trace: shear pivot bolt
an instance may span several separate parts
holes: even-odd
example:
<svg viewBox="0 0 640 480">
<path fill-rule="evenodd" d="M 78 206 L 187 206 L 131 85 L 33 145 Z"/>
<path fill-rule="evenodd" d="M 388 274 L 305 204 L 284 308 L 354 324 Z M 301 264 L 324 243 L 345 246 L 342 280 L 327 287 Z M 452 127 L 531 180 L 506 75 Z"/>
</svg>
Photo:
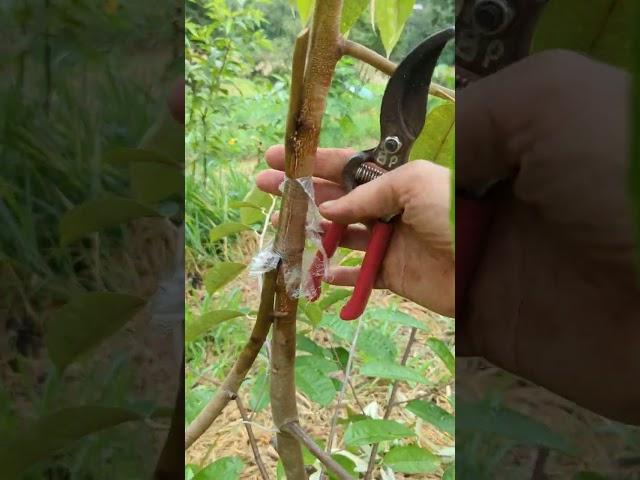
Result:
<svg viewBox="0 0 640 480">
<path fill-rule="evenodd" d="M 386 153 L 390 154 L 394 154 L 398 152 L 402 146 L 402 144 L 397 136 L 391 136 L 384 139 L 383 147 Z"/>
</svg>

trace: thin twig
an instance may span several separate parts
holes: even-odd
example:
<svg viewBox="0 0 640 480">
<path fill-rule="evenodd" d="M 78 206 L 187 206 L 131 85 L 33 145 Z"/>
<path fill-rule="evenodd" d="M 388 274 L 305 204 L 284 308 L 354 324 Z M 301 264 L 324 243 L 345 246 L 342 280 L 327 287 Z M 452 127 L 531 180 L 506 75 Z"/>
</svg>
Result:
<svg viewBox="0 0 640 480">
<path fill-rule="evenodd" d="M 410 352 L 415 340 L 417 332 L 417 328 L 413 327 L 411 330 L 400 364 L 404 367 L 406 365 Z M 385 420 L 389 419 L 394 405 L 395 399 L 400 383 L 399 381 L 395 381 L 393 384 L 387 408 L 383 417 Z M 371 454 L 369 460 L 367 471 L 364 477 L 365 480 L 370 480 L 375 466 L 375 462 L 378 450 L 379 444 L 377 443 L 372 446 Z"/>
<path fill-rule="evenodd" d="M 248 419 L 247 413 L 242 401 L 239 395 L 236 398 L 236 403 L 246 429 L 250 444 L 256 463 L 261 475 L 264 480 L 269 480 L 269 476 L 265 466 L 262 460 L 253 431 L 252 427 Z"/>
<path fill-rule="evenodd" d="M 347 363 L 344 374 L 344 378 L 340 392 L 339 392 L 331 422 L 331 426 L 326 447 L 326 453 L 330 455 L 332 448 L 336 432 L 337 423 L 339 416 L 347 385 L 349 382 L 358 339 L 362 324 L 362 318 L 359 317 L 354 337 L 351 344 Z M 320 476 L 322 479 L 322 471 Z"/>
<path fill-rule="evenodd" d="M 296 421 L 285 424 L 281 428 L 281 430 L 285 430 L 295 437 L 299 441 L 328 469 L 338 478 L 341 480 L 354 480 L 352 476 L 328 454 L 320 448 L 306 432 L 302 428 L 297 421 Z"/>
<path fill-rule="evenodd" d="M 233 399 L 256 358 L 265 341 L 272 324 L 273 304 L 275 289 L 275 282 L 276 270 L 265 273 L 265 278 L 258 315 L 249 339 L 245 345 L 234 365 L 214 397 L 189 426 L 185 433 L 185 450 L 189 448 L 209 427 L 222 411 L 227 404 Z"/>
<path fill-rule="evenodd" d="M 374 51 L 356 42 L 346 39 L 342 39 L 340 43 L 340 47 L 342 55 L 346 55 L 359 60 L 373 67 L 386 75 L 392 75 L 396 68 L 396 64 Z M 431 82 L 429 89 L 429 93 L 434 96 L 453 102 L 455 101 L 455 91 Z"/>
</svg>

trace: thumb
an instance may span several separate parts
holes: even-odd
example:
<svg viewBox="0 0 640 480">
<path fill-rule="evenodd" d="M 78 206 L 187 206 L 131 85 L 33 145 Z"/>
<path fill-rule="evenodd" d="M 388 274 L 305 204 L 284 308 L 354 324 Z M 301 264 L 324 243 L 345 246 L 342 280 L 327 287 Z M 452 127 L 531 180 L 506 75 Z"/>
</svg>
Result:
<svg viewBox="0 0 640 480">
<path fill-rule="evenodd" d="M 361 185 L 340 198 L 322 203 L 319 207 L 322 216 L 337 223 L 346 224 L 365 222 L 393 215 L 401 212 L 404 207 L 404 201 L 406 197 L 403 193 L 407 188 L 407 184 L 410 180 L 407 175 L 406 167 L 410 165 L 405 165 L 395 170 L 391 171 L 370 182 Z"/>
</svg>

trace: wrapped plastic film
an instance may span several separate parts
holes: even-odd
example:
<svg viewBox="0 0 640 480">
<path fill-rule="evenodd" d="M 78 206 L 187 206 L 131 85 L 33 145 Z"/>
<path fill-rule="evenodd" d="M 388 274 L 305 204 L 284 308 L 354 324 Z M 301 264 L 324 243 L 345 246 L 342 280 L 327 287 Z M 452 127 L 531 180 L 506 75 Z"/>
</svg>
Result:
<svg viewBox="0 0 640 480">
<path fill-rule="evenodd" d="M 324 273 L 328 267 L 328 260 L 322 245 L 322 237 L 321 216 L 315 201 L 315 195 L 312 177 L 302 177 L 297 179 L 285 178 L 279 189 L 283 192 L 287 182 L 295 182 L 301 189 L 307 197 L 307 210 L 305 226 L 305 239 L 301 262 L 283 262 L 283 273 L 288 295 L 293 298 L 311 298 L 315 291 L 313 284 L 310 270 L 317 251 L 321 252 L 324 260 L 320 267 Z M 281 260 L 285 260 L 283 253 L 276 250 L 272 240 L 259 252 L 253 258 L 249 266 L 250 275 L 259 276 L 277 267 Z M 297 265 L 292 267 L 292 263 Z"/>
</svg>

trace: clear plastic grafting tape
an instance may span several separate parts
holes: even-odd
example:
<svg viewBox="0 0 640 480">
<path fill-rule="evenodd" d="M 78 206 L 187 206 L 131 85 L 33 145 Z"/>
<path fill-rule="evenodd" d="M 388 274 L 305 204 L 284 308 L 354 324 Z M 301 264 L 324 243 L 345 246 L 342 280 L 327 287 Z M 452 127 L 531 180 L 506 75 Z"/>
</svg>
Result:
<svg viewBox="0 0 640 480">
<path fill-rule="evenodd" d="M 301 262 L 283 262 L 283 271 L 288 295 L 293 298 L 311 297 L 314 292 L 310 269 L 317 251 L 321 251 L 324 258 L 323 272 L 327 265 L 327 258 L 322 245 L 322 239 L 321 216 L 315 202 L 315 195 L 312 177 L 304 177 L 296 179 L 285 178 L 279 189 L 284 192 L 285 186 L 288 182 L 295 182 L 295 186 L 300 187 L 300 191 L 307 197 L 307 212 L 305 226 L 305 239 Z M 250 274 L 256 276 L 260 275 L 276 268 L 279 262 L 284 259 L 284 255 L 276 250 L 272 241 L 253 258 L 249 268 Z M 296 194 L 294 189 L 291 193 Z M 296 264 L 300 266 L 291 267 Z"/>
</svg>

